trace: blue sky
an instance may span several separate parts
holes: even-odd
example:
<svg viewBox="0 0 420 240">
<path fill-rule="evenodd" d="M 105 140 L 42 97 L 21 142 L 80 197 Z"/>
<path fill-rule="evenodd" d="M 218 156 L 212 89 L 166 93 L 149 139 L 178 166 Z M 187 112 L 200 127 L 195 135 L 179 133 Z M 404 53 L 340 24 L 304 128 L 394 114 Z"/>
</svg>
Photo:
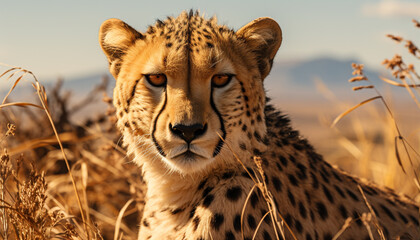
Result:
<svg viewBox="0 0 420 240">
<path fill-rule="evenodd" d="M 199 9 L 208 16 L 217 15 L 219 22 L 236 29 L 258 17 L 269 16 L 275 19 L 282 27 L 284 39 L 283 44 L 276 58 L 276 62 L 302 60 L 322 56 L 330 56 L 344 59 L 348 58 L 357 59 L 374 68 L 380 68 L 380 62 L 386 57 L 392 57 L 395 52 L 404 52 L 402 48 L 384 37 L 387 33 L 399 34 L 413 40 L 420 39 L 420 31 L 414 28 L 411 19 L 415 17 L 420 20 L 420 1 L 406 0 L 402 1 L 390 0 L 354 0 L 350 1 L 334 0 L 302 0 L 288 1 L 278 0 L 274 1 L 250 0 L 188 0 L 184 1 L 162 0 L 115 1 L 101 0 L 83 1 L 77 0 L 71 1 L 54 0 L 18 1 L 4 1 L 0 10 L 0 62 L 23 67 L 33 71 L 40 79 L 71 78 L 106 70 L 107 62 L 98 45 L 97 36 L 100 23 L 109 18 L 119 18 L 141 31 L 158 18 L 164 18 L 169 15 L 175 16 L 185 9 Z"/>
</svg>

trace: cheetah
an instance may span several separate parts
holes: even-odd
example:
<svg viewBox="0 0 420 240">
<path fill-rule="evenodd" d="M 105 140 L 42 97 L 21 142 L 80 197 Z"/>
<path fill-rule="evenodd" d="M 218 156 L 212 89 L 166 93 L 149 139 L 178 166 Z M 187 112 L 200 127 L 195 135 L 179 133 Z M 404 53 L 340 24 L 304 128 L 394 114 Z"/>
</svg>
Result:
<svg viewBox="0 0 420 240">
<path fill-rule="evenodd" d="M 144 33 L 139 32 L 121 20 L 115 19 L 106 20 L 100 27 L 99 42 L 109 62 L 109 70 L 116 80 L 113 99 L 120 129 L 129 154 L 133 155 L 133 161 L 140 166 L 148 189 L 138 239 L 191 239 L 195 240 L 214 239 L 277 239 L 332 239 L 340 230 L 347 219 L 351 218 L 350 226 L 340 235 L 340 239 L 370 239 L 370 235 L 376 239 L 420 239 L 419 218 L 419 207 L 414 202 L 351 176 L 328 164 L 297 131 L 291 128 L 288 118 L 270 105 L 264 91 L 263 82 L 270 71 L 276 54 L 282 42 L 282 30 L 273 19 L 265 17 L 256 19 L 236 31 L 218 23 L 215 17 L 209 19 L 191 11 L 163 20 L 159 20 Z M 284 227 L 284 235 L 275 232 L 272 217 L 265 217 L 269 209 L 262 193 L 253 188 L 254 183 L 249 173 L 255 173 L 255 156 L 260 159 L 267 188 L 273 197 L 275 205 Z M 366 220 L 369 213 L 377 218 L 377 223 Z"/>
</svg>

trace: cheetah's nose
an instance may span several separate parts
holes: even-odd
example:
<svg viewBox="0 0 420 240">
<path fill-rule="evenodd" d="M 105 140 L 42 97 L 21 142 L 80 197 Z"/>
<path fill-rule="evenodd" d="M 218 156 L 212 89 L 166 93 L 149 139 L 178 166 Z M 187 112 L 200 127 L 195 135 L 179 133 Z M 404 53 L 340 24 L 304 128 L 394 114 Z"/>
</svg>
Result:
<svg viewBox="0 0 420 240">
<path fill-rule="evenodd" d="M 174 127 L 170 122 L 169 127 L 172 133 L 178 136 L 187 142 L 188 144 L 192 142 L 192 141 L 205 133 L 207 129 L 207 124 L 203 125 L 204 124 L 196 124 L 190 125 L 176 124 Z"/>
</svg>

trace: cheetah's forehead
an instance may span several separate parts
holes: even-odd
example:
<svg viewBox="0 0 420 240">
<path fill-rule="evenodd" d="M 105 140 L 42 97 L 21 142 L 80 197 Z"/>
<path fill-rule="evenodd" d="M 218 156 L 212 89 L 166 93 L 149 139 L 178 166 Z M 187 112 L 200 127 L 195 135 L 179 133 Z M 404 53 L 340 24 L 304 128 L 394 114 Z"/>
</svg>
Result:
<svg viewBox="0 0 420 240">
<path fill-rule="evenodd" d="M 165 21 L 157 20 L 155 25 L 149 27 L 146 33 L 148 39 L 160 38 L 163 43 L 163 45 L 166 50 L 162 60 L 168 72 L 172 72 L 171 67 L 176 71 L 180 70 L 180 66 L 190 65 L 189 70 L 194 66 L 194 70 L 200 72 L 201 75 L 206 75 L 206 72 L 213 72 L 218 65 L 225 69 L 228 64 L 221 64 L 225 58 L 224 49 L 229 42 L 236 38 L 234 31 L 223 25 L 219 25 L 215 17 L 207 19 L 197 13 L 199 12 L 191 13 L 182 12 L 177 18 L 169 17 Z"/>
</svg>

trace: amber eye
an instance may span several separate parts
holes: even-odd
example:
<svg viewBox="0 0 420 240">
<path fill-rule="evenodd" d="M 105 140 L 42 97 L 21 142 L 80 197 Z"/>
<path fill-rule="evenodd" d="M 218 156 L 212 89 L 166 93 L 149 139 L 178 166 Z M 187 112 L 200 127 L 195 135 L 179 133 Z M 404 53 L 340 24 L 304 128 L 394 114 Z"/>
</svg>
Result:
<svg viewBox="0 0 420 240">
<path fill-rule="evenodd" d="M 212 77 L 212 86 L 215 87 L 220 88 L 225 86 L 229 83 L 233 76 L 234 75 L 226 74 L 217 74 Z"/>
<path fill-rule="evenodd" d="M 166 85 L 167 80 L 166 75 L 162 74 L 148 74 L 144 75 L 147 81 L 153 86 L 158 87 L 162 87 Z"/>
</svg>

